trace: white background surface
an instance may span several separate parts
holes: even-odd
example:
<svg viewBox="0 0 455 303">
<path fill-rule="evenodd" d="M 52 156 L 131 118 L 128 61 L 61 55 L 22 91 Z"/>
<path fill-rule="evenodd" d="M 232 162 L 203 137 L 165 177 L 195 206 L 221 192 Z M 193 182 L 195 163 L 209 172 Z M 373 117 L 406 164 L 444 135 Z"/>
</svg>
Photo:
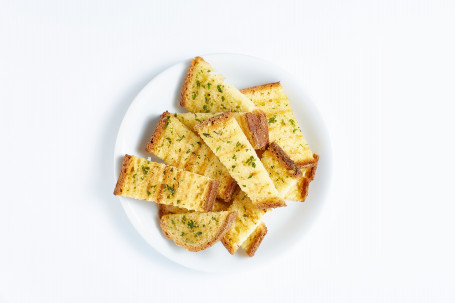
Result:
<svg viewBox="0 0 455 303">
<path fill-rule="evenodd" d="M 454 123 L 455 105 L 455 3 L 451 1 L 227 1 L 217 3 L 209 1 L 4 1 L 0 2 L 0 122 L 2 171 L 0 181 L 2 193 L 0 215 L 0 302 L 193 302 L 243 302 L 453 302 L 455 298 L 455 164 Z M 155 75 L 173 63 L 198 55 L 215 52 L 236 52 L 261 57 L 283 67 L 296 76 L 323 116 L 331 136 L 334 158 L 332 186 L 321 214 L 302 242 L 282 260 L 265 267 L 238 274 L 205 274 L 182 268 L 159 255 L 134 231 L 118 201 L 112 194 L 114 186 L 112 156 L 116 134 L 124 113 L 139 90 Z"/>
</svg>

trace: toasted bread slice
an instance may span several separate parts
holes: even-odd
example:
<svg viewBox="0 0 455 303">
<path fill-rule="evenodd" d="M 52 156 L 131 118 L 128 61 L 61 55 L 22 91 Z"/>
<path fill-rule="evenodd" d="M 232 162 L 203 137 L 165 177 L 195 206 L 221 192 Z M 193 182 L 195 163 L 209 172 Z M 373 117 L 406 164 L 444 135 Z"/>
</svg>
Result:
<svg viewBox="0 0 455 303">
<path fill-rule="evenodd" d="M 245 192 L 239 191 L 234 194 L 233 202 L 228 210 L 237 212 L 237 217 L 233 225 L 225 235 L 221 241 L 230 254 L 233 254 L 237 251 L 241 244 L 245 242 L 251 234 L 261 223 L 267 213 L 271 211 L 271 209 L 260 209 L 255 206 Z"/>
<path fill-rule="evenodd" d="M 307 167 L 312 165 L 316 165 L 316 161 L 313 156 L 313 153 L 303 135 L 298 122 L 295 117 L 289 101 L 280 83 L 277 82 L 249 88 L 240 91 L 253 101 L 257 108 L 265 112 L 268 120 L 269 132 L 269 138 L 270 142 L 274 141 L 279 144 L 294 162 L 301 168 Z"/>
<path fill-rule="evenodd" d="M 238 112 L 250 112 L 255 108 L 254 104 L 237 89 L 233 86 L 225 82 L 222 75 L 215 73 L 214 68 L 200 57 L 196 57 L 191 62 L 181 93 L 181 98 L 180 102 L 181 106 L 194 113 L 199 112 L 214 113 L 223 112 L 227 110 Z"/>
<path fill-rule="evenodd" d="M 149 161 L 145 159 L 125 154 L 121 170 L 114 193 L 116 195 L 165 204 L 182 207 L 193 210 L 204 211 L 211 211 L 215 200 L 217 189 L 219 185 L 219 181 L 179 169 L 179 168 Z"/>
<path fill-rule="evenodd" d="M 204 121 L 194 126 L 195 129 L 204 141 L 211 149 L 229 171 L 232 177 L 236 180 L 240 187 L 249 197 L 254 205 L 259 208 L 272 208 L 286 206 L 285 202 L 279 194 L 262 163 L 257 156 L 253 148 L 244 134 L 238 123 L 230 112 L 226 112 L 215 116 Z"/>
<path fill-rule="evenodd" d="M 176 245 L 181 246 L 190 251 L 196 252 L 207 249 L 219 241 L 232 225 L 237 215 L 237 213 L 233 211 L 224 211 L 220 212 L 207 212 L 205 213 L 197 212 L 182 214 L 170 214 L 166 215 L 161 218 L 161 227 L 163 232 L 166 237 L 174 241 Z"/>
<path fill-rule="evenodd" d="M 233 113 L 234 118 L 236 119 L 254 149 L 261 149 L 267 146 L 269 141 L 268 132 L 268 128 L 267 119 L 265 113 L 259 110 L 255 110 L 250 113 Z M 177 114 L 177 118 L 190 129 L 193 130 L 195 125 L 204 121 L 216 115 L 217 114 L 211 113 L 180 113 L 182 114 Z"/>
<path fill-rule="evenodd" d="M 268 231 L 266 226 L 262 221 L 253 232 L 247 239 L 247 240 L 242 243 L 241 246 L 249 257 L 253 257 L 255 254 L 267 232 Z"/>
<path fill-rule="evenodd" d="M 188 171 L 214 179 L 220 182 L 218 189 L 217 196 L 221 199 L 227 202 L 231 201 L 233 192 L 236 187 L 236 183 L 225 167 L 213 153 L 200 137 L 182 123 L 178 118 L 178 114 L 171 114 L 166 111 L 161 116 L 157 126 L 146 147 L 147 152 L 152 153 L 160 158 L 166 163 Z"/>
<path fill-rule="evenodd" d="M 158 213 L 160 220 L 162 216 L 169 214 L 177 214 L 194 212 L 193 210 L 189 210 L 184 208 L 173 206 L 172 205 L 158 204 Z M 220 199 L 216 199 L 213 206 L 212 211 L 213 212 L 225 211 L 229 209 L 230 204 L 224 202 L 219 200 Z"/>
<path fill-rule="evenodd" d="M 245 240 L 250 237 L 257 227 L 262 221 L 265 216 L 272 209 L 267 209 L 262 211 L 256 208 L 248 197 L 241 192 L 234 195 L 233 202 L 229 209 L 234 210 L 238 212 L 238 216 L 233 226 L 224 237 L 222 241 L 227 250 L 232 254 L 236 251 Z M 296 185 L 299 179 L 303 176 L 301 171 L 282 149 L 273 141 L 262 156 L 261 160 L 265 167 L 280 195 L 283 195 Z"/>
</svg>

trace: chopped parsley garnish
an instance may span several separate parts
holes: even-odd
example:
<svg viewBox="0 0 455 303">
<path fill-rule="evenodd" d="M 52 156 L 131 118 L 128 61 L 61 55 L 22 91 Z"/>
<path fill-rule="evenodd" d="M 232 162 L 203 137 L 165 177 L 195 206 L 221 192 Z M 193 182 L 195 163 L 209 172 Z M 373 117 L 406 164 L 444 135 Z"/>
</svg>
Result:
<svg viewBox="0 0 455 303">
<path fill-rule="evenodd" d="M 166 139 L 170 144 L 172 141 L 168 136 Z"/>
<path fill-rule="evenodd" d="M 190 229 L 193 230 L 191 229 L 199 227 L 196 222 L 192 221 L 194 220 L 189 220 L 187 224 Z"/>
<path fill-rule="evenodd" d="M 177 139 L 178 142 L 182 141 L 185 136 L 186 135 L 182 135 L 181 138 L 179 135 L 179 139 Z"/>
<path fill-rule="evenodd" d="M 210 137 L 210 134 L 206 133 L 204 133 L 202 134 L 206 137 Z"/>
<path fill-rule="evenodd" d="M 217 85 L 217 89 L 221 94 L 223 92 L 220 85 Z"/>
<path fill-rule="evenodd" d="M 250 156 L 250 157 L 246 162 L 247 165 L 250 165 L 255 168 L 256 166 L 255 162 L 253 161 L 255 160 L 254 157 L 255 156 Z"/>
<path fill-rule="evenodd" d="M 200 231 L 196 233 L 195 236 L 196 237 L 200 236 L 202 233 L 201 231 Z"/>
<path fill-rule="evenodd" d="M 145 175 L 149 172 L 150 168 L 151 167 L 141 166 L 141 168 L 143 172 Z"/>
<path fill-rule="evenodd" d="M 170 122 L 170 118 L 168 115 L 165 126 L 164 125 L 164 129 L 166 129 Z"/>
<path fill-rule="evenodd" d="M 175 194 L 175 192 L 174 188 L 166 184 L 167 185 L 165 185 L 168 191 L 173 195 Z"/>
<path fill-rule="evenodd" d="M 268 119 L 268 122 L 269 124 L 277 122 L 276 117 L 276 115 Z"/>
</svg>

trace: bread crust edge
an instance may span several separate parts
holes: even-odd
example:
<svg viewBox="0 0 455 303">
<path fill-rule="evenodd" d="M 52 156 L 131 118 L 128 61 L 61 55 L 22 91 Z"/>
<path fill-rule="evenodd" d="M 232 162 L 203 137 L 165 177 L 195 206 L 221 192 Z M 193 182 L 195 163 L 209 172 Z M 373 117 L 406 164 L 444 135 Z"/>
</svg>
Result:
<svg viewBox="0 0 455 303">
<path fill-rule="evenodd" d="M 127 172 L 129 167 L 132 160 L 132 156 L 125 154 L 122 164 L 121 171 L 114 190 L 114 195 L 121 195 L 123 192 L 123 185 L 124 187 L 126 177 L 128 172 Z"/>
<path fill-rule="evenodd" d="M 156 147 L 158 142 L 162 136 L 164 132 L 166 125 L 170 118 L 171 114 L 167 111 L 165 111 L 160 117 L 160 119 L 153 133 L 148 142 L 145 150 L 149 153 L 154 153 L 155 150 L 156 152 Z"/>
<path fill-rule="evenodd" d="M 253 257 L 262 242 L 263 238 L 264 238 L 268 231 L 266 226 L 262 221 L 261 224 L 256 228 L 260 228 L 260 232 L 256 235 L 254 239 L 251 243 L 249 247 L 245 250 L 246 254 L 250 257 Z"/>
<path fill-rule="evenodd" d="M 285 167 L 289 175 L 293 178 L 299 178 L 303 176 L 302 172 L 298 166 L 286 153 L 276 142 L 272 142 L 269 146 L 267 150 L 271 152 L 275 157 L 280 164 Z"/>
<path fill-rule="evenodd" d="M 266 146 L 269 142 L 268 124 L 266 114 L 260 110 L 256 110 L 250 113 L 245 113 L 245 119 L 246 123 L 251 135 L 252 140 L 254 144 L 252 144 L 254 149 L 260 149 Z"/>
<path fill-rule="evenodd" d="M 206 201 L 204 205 L 204 210 L 205 212 L 209 212 L 212 210 L 217 193 L 220 182 L 217 180 L 215 180 L 211 179 L 208 191 L 207 190 Z"/>
<path fill-rule="evenodd" d="M 180 99 L 180 105 L 185 108 L 189 110 L 186 106 L 188 104 L 186 96 L 192 82 L 193 78 L 194 71 L 198 63 L 201 61 L 205 62 L 202 57 L 198 56 L 191 60 L 191 64 L 188 70 L 184 83 L 182 87 Z"/>
<path fill-rule="evenodd" d="M 222 239 L 227 232 L 231 227 L 235 220 L 237 216 L 237 211 L 231 211 L 226 218 L 223 223 L 216 235 L 211 239 L 207 242 L 201 245 L 196 247 L 192 247 L 184 244 L 178 245 L 192 252 L 196 252 L 204 250 L 209 248 L 215 244 Z M 160 226 L 162 230 L 164 235 L 169 239 L 175 241 L 170 237 L 165 228 L 165 219 L 166 215 L 160 219 Z"/>
</svg>

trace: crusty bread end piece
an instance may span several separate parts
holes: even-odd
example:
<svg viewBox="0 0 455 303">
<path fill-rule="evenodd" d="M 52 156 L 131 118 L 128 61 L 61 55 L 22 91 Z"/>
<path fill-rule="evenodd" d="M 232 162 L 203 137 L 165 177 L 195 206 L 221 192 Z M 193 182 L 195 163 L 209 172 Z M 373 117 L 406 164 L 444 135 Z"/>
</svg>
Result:
<svg viewBox="0 0 455 303">
<path fill-rule="evenodd" d="M 204 250 L 212 246 L 222 238 L 232 225 L 237 215 L 236 211 L 222 211 L 220 212 L 198 212 L 179 214 L 172 214 L 164 215 L 161 219 L 161 227 L 163 232 L 166 237 L 174 241 L 176 245 L 181 246 L 190 251 L 196 252 L 199 251 Z"/>
<path fill-rule="evenodd" d="M 268 231 L 266 226 L 262 221 L 249 237 L 243 242 L 241 246 L 249 257 L 253 257 L 255 254 L 261 243 Z"/>
<path fill-rule="evenodd" d="M 192 60 L 189 68 L 182 88 L 180 104 L 189 111 L 196 113 L 196 112 L 215 113 L 229 110 L 237 112 L 251 112 L 255 107 L 253 103 L 237 89 L 232 85 L 225 82 L 222 75 L 215 73 L 214 68 L 200 57 L 197 57 Z"/>
</svg>

